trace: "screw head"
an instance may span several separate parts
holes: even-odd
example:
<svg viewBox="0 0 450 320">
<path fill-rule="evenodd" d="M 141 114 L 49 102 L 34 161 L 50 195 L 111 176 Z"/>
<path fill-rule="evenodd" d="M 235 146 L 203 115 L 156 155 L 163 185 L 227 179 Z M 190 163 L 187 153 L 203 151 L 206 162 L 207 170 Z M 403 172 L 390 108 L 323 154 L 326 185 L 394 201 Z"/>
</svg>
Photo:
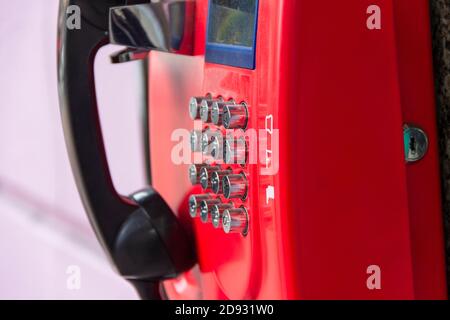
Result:
<svg viewBox="0 0 450 320">
<path fill-rule="evenodd" d="M 193 194 L 189 199 L 189 212 L 191 217 L 194 218 L 196 217 L 197 213 L 198 203 L 196 198 Z"/>
<path fill-rule="evenodd" d="M 207 100 L 203 100 L 201 103 L 200 110 L 200 119 L 204 122 L 208 122 L 209 114 L 209 103 Z"/>
<path fill-rule="evenodd" d="M 212 189 L 214 193 L 218 194 L 220 191 L 220 179 L 221 181 L 219 174 L 217 172 L 213 172 L 211 178 L 211 189 Z"/>
<path fill-rule="evenodd" d="M 220 225 L 220 220 L 221 216 L 220 214 L 219 207 L 216 205 L 214 205 L 211 209 L 211 213 L 212 223 L 213 227 L 217 229 Z"/>
<path fill-rule="evenodd" d="M 227 211 L 229 210 L 225 210 L 223 215 L 222 220 L 223 230 L 224 228 L 225 233 L 229 233 L 231 228 L 231 217 L 229 212 Z"/>
<path fill-rule="evenodd" d="M 206 168 L 202 168 L 200 172 L 200 183 L 203 189 L 206 190 L 208 188 L 209 184 L 209 177 L 207 168 L 205 167 Z"/>
<path fill-rule="evenodd" d="M 199 115 L 199 107 L 198 102 L 199 104 L 199 99 L 196 97 L 192 97 L 189 102 L 189 113 L 192 120 L 194 120 L 198 119 Z"/>
<path fill-rule="evenodd" d="M 211 119 L 214 124 L 219 124 L 220 114 L 220 107 L 219 109 L 218 101 L 216 101 L 212 104 L 211 115 Z"/>
<path fill-rule="evenodd" d="M 214 135 L 211 140 L 211 144 L 210 151 L 211 155 L 215 160 L 219 161 L 223 161 L 223 153 L 220 139 L 219 138 L 217 135 Z"/>
<path fill-rule="evenodd" d="M 200 214 L 201 220 L 204 224 L 205 223 L 208 221 L 208 211 L 209 213 L 208 203 L 206 201 L 202 201 L 200 204 Z"/>
<path fill-rule="evenodd" d="M 198 176 L 198 170 L 197 166 L 193 164 L 193 165 L 190 166 L 188 171 L 189 173 L 189 179 L 192 185 L 193 185 L 197 184 Z"/>
<path fill-rule="evenodd" d="M 209 144 L 210 144 L 210 137 L 208 133 L 208 130 L 207 130 L 202 134 L 201 139 L 201 149 L 203 153 L 207 153 Z"/>
<path fill-rule="evenodd" d="M 232 162 L 232 158 L 233 152 L 231 144 L 235 141 L 231 141 L 227 139 L 225 142 L 225 145 L 223 151 L 224 162 L 228 164 L 231 164 Z"/>
<path fill-rule="evenodd" d="M 225 128 L 229 128 L 230 127 L 231 113 L 228 107 L 225 107 L 223 111 L 223 117 L 222 121 Z"/>
<path fill-rule="evenodd" d="M 222 181 L 223 195 L 224 193 L 225 198 L 229 198 L 230 197 L 231 189 L 229 177 L 225 176 Z"/>
</svg>

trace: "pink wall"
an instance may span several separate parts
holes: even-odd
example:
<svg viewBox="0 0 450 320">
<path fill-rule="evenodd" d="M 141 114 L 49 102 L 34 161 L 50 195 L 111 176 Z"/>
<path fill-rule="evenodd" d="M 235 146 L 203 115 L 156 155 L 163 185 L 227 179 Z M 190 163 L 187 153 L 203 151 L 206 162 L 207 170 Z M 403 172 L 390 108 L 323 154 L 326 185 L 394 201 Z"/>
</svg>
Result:
<svg viewBox="0 0 450 320">
<path fill-rule="evenodd" d="M 77 193 L 66 153 L 59 113 L 56 72 L 56 33 L 58 0 L 23 0 L 9 1 L 1 0 L 0 21 L 0 260 L 0 299 L 33 298 L 39 299 L 52 298 L 71 299 L 136 298 L 134 291 L 112 271 L 99 247 L 89 226 Z M 97 87 L 101 118 L 108 155 L 115 185 L 120 192 L 129 193 L 145 185 L 140 120 L 142 104 L 142 84 L 139 64 L 110 65 L 106 56 L 118 48 L 104 48 L 96 61 Z M 81 286 L 79 290 L 69 290 L 66 284 L 68 276 L 65 271 L 69 265 L 79 265 L 81 273 Z"/>
</svg>

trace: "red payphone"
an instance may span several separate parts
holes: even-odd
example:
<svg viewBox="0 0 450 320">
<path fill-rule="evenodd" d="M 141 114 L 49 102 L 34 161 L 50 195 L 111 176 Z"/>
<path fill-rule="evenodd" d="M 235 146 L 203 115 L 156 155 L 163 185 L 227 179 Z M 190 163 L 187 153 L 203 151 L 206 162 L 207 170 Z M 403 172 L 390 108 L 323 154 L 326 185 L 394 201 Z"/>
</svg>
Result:
<svg viewBox="0 0 450 320">
<path fill-rule="evenodd" d="M 95 5 L 87 1 L 62 1 L 59 44 L 59 67 L 61 106 L 68 146 L 79 189 L 96 232 L 119 272 L 134 284 L 143 297 L 160 298 L 160 286 L 169 299 L 442 299 L 447 298 L 434 105 L 428 4 L 426 0 L 319 2 L 310 1 L 232 0 L 163 1 L 98 1 Z M 92 62 L 98 47 L 109 42 L 128 47 L 113 57 L 115 63 L 149 56 L 150 140 L 153 187 L 128 197 L 119 196 L 112 186 L 104 154 L 96 109 Z M 79 5 L 87 23 L 79 30 L 68 30 L 63 19 L 69 5 Z"/>
</svg>

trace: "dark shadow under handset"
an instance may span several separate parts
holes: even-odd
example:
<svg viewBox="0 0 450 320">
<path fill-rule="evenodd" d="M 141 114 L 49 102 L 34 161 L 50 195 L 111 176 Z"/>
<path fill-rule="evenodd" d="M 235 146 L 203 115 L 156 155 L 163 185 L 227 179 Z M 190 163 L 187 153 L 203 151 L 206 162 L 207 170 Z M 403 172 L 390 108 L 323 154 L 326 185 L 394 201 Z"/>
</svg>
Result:
<svg viewBox="0 0 450 320">
<path fill-rule="evenodd" d="M 107 162 L 98 113 L 94 76 L 94 60 L 99 48 L 110 42 L 110 9 L 128 4 L 126 0 L 62 0 L 60 4 L 58 32 L 58 82 L 61 114 L 65 138 L 76 183 L 91 224 L 106 253 L 120 274 L 134 285 L 143 299 L 161 299 L 160 281 L 174 277 L 192 267 L 196 261 L 193 242 L 163 198 L 152 188 L 136 192 L 129 197 L 118 194 L 113 185 Z M 81 25 L 79 29 L 68 27 L 66 21 L 72 6 L 78 6 L 81 14 Z M 153 49 L 147 46 L 146 50 Z"/>
</svg>

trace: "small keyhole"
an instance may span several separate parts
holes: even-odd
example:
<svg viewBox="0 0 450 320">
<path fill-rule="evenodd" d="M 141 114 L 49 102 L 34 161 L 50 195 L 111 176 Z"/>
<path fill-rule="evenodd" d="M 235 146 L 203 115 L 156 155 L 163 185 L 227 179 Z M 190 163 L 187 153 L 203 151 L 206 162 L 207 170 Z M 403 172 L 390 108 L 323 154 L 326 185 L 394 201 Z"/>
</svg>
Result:
<svg viewBox="0 0 450 320">
<path fill-rule="evenodd" d="M 412 136 L 410 137 L 410 141 L 409 145 L 410 151 L 412 154 L 416 154 L 417 150 L 417 142 L 414 136 Z"/>
<path fill-rule="evenodd" d="M 403 134 L 404 140 L 403 139 L 404 144 L 405 158 L 406 162 L 410 163 L 415 162 L 423 158 L 428 148 L 428 140 L 426 135 L 424 131 L 419 128 L 405 125 Z"/>
</svg>

